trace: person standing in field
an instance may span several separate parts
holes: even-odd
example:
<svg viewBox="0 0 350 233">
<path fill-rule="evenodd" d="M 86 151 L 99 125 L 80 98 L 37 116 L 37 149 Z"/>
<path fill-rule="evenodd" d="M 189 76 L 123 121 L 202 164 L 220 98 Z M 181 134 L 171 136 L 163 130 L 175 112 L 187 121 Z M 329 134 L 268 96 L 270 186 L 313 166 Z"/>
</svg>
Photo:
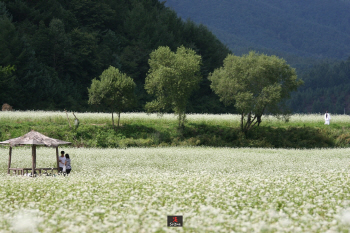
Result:
<svg viewBox="0 0 350 233">
<path fill-rule="evenodd" d="M 66 173 L 68 176 L 71 171 L 71 162 L 69 154 L 66 154 L 65 156 L 66 158 L 65 163 L 66 169 Z"/>
<path fill-rule="evenodd" d="M 59 169 L 58 173 L 62 173 L 63 172 L 63 168 L 65 165 L 66 160 L 65 153 L 64 151 L 61 151 L 61 156 L 59 158 Z"/>
<path fill-rule="evenodd" d="M 324 117 L 325 119 L 325 125 L 329 125 L 330 124 L 330 120 L 331 118 L 329 113 L 328 112 L 327 110 Z"/>
</svg>

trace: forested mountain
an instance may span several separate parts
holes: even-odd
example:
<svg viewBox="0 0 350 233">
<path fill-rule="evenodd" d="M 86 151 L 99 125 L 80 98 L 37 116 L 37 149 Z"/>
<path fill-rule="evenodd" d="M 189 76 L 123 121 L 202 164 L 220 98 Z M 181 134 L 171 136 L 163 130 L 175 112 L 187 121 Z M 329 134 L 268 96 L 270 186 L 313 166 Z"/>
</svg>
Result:
<svg viewBox="0 0 350 233">
<path fill-rule="evenodd" d="M 329 111 L 329 112 L 341 114 L 345 112 L 346 114 L 350 114 L 350 57 L 346 61 L 342 61 L 331 63 L 326 63 L 326 62 L 316 65 L 307 72 L 301 75 L 301 77 L 305 83 L 303 87 L 299 88 L 298 92 L 294 93 L 289 103 L 294 112 L 304 113 L 313 112 L 313 113 Z"/>
<path fill-rule="evenodd" d="M 224 43 L 237 55 L 246 54 L 252 49 L 269 55 L 273 54 L 284 58 L 291 66 L 295 67 L 298 75 L 305 83 L 292 97 L 289 103 L 293 112 L 307 113 L 312 112 L 323 112 L 327 110 L 333 113 L 350 113 L 350 107 L 350 52 L 350 0 L 239 0 L 235 1 L 219 0 L 167 0 L 165 4 L 175 10 L 179 16 L 185 19 L 190 19 L 195 22 L 204 24 Z"/>
<path fill-rule="evenodd" d="M 132 111 L 144 111 L 144 103 L 150 99 L 144 89 L 144 81 L 149 68 L 148 62 L 149 54 L 160 46 L 168 46 L 173 50 L 182 45 L 195 51 L 203 57 L 202 74 L 204 78 L 199 89 L 191 98 L 187 112 L 202 112 L 219 113 L 232 111 L 231 107 L 226 109 L 209 87 L 208 74 L 221 65 L 223 60 L 231 50 L 238 55 L 254 50 L 283 57 L 290 64 L 297 69 L 297 75 L 305 81 L 305 85 L 293 94 L 289 104 L 294 112 L 322 112 L 326 110 L 336 113 L 350 112 L 350 73 L 349 69 L 350 45 L 350 0 L 284 0 L 243 0 L 237 1 L 215 0 L 168 0 L 163 3 L 157 0 L 48 0 L 44 1 L 22 0 L 0 0 L 0 104 L 7 103 L 18 109 L 64 110 L 85 111 L 102 110 L 87 105 L 87 90 L 93 78 L 97 77 L 107 68 L 112 65 L 133 78 L 137 85 L 136 92 L 138 104 Z"/>
<path fill-rule="evenodd" d="M 305 57 L 347 59 L 350 55 L 350 1 L 338 0 L 240 0 L 233 1 L 221 0 L 167 0 L 165 4 L 173 9 L 184 19 L 190 19 L 195 22 L 205 24 L 222 41 L 235 53 L 245 52 L 249 49 L 262 50 L 268 50 L 287 53 Z"/>
<path fill-rule="evenodd" d="M 230 51 L 205 26 L 196 24 L 191 21 L 182 21 L 175 12 L 157 0 L 47 0 L 43 1 L 23 0 L 0 0 L 0 104 L 7 103 L 12 105 L 14 109 L 40 109 L 44 110 L 65 109 L 77 111 L 92 111 L 91 107 L 87 105 L 87 89 L 91 84 L 92 79 L 99 76 L 105 69 L 112 65 L 133 78 L 137 85 L 138 106 L 130 111 L 144 111 L 143 106 L 149 98 L 144 89 L 144 80 L 149 68 L 148 64 L 149 54 L 160 46 L 168 46 L 173 50 L 182 45 L 195 51 L 202 56 L 202 74 L 204 78 L 201 84 L 201 88 L 192 97 L 188 112 L 223 112 L 227 111 L 210 89 L 207 74 L 222 65 L 223 60 Z M 7 74 L 13 69 L 12 75 Z"/>
</svg>

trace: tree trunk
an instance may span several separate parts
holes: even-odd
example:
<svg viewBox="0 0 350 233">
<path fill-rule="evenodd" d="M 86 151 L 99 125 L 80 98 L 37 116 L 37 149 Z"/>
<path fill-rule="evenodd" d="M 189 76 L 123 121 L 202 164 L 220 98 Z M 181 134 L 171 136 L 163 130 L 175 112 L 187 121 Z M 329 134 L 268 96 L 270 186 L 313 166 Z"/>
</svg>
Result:
<svg viewBox="0 0 350 233">
<path fill-rule="evenodd" d="M 178 120 L 179 118 L 178 127 L 180 130 L 181 126 L 181 113 L 179 113 Z"/>
<path fill-rule="evenodd" d="M 114 118 L 113 111 L 112 109 L 112 120 L 113 128 L 115 128 L 114 122 Z"/>
<path fill-rule="evenodd" d="M 259 124 L 263 121 L 261 121 L 261 116 L 257 116 L 258 127 L 259 126 L 261 125 Z"/>
<path fill-rule="evenodd" d="M 65 109 L 64 111 L 66 112 L 67 120 L 69 124 L 70 130 L 71 128 L 71 124 L 69 120 L 67 111 Z"/>
<path fill-rule="evenodd" d="M 185 114 L 186 113 L 179 113 L 178 119 L 179 117 L 179 122 L 178 127 L 180 128 L 184 128 Z"/>
<path fill-rule="evenodd" d="M 119 129 L 120 121 L 120 112 L 118 112 L 118 122 L 117 126 Z"/>
<path fill-rule="evenodd" d="M 9 154 L 8 169 L 8 174 L 10 174 L 11 160 L 12 152 L 12 148 L 10 145 Z"/>
</svg>

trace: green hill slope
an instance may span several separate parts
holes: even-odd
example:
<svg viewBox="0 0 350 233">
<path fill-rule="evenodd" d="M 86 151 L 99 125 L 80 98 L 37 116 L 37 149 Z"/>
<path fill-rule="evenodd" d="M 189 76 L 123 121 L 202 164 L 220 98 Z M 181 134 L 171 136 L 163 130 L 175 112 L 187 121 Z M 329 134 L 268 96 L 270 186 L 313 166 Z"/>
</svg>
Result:
<svg viewBox="0 0 350 233">
<path fill-rule="evenodd" d="M 171 10 L 157 0 L 55 0 L 40 1 L 24 0 L 0 0 L 0 70 L 4 67 L 14 67 L 13 77 L 5 78 L 0 74 L 0 105 L 7 103 L 11 105 L 16 109 L 39 109 L 43 110 L 64 109 L 79 111 L 102 111 L 106 109 L 96 109 L 87 104 L 88 97 L 87 89 L 91 84 L 91 80 L 99 75 L 110 66 L 118 68 L 132 78 L 137 85 L 138 106 L 130 111 L 143 111 L 144 104 L 152 98 L 145 92 L 144 85 L 145 78 L 149 68 L 148 62 L 149 54 L 160 46 L 168 46 L 173 50 L 182 45 L 195 51 L 202 56 L 202 71 L 203 80 L 200 91 L 194 94 L 188 107 L 188 112 L 227 112 L 217 96 L 213 94 L 206 79 L 209 72 L 222 65 L 222 61 L 230 51 L 205 26 L 196 24 L 191 21 L 183 21 Z"/>
</svg>

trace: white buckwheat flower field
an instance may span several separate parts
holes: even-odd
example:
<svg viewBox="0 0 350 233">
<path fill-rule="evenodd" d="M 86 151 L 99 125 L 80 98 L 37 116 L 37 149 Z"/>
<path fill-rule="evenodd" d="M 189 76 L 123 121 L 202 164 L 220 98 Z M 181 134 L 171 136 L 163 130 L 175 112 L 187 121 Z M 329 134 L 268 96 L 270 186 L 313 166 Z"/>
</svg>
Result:
<svg viewBox="0 0 350 233">
<path fill-rule="evenodd" d="M 23 176 L 10 176 L 6 174 L 8 149 L 0 148 L 1 179 L 0 186 L 0 232 L 328 232 L 348 232 L 350 228 L 350 199 L 349 164 L 350 153 L 349 149 L 309 150 L 210 148 L 200 147 L 177 148 L 168 148 L 89 149 L 77 148 L 64 148 L 71 156 L 73 170 L 70 176 L 42 176 L 34 178 Z M 55 150 L 48 148 L 37 148 L 38 166 L 55 166 Z M 19 167 L 24 163 L 30 164 L 30 148 L 15 147 L 13 151 L 13 167 Z M 183 215 L 183 228 L 167 227 L 167 215 Z"/>
<path fill-rule="evenodd" d="M 70 154 L 72 169 L 70 176 L 41 176 L 35 177 L 7 175 L 7 167 L 9 151 L 8 147 L 0 146 L 0 232 L 166 232 L 350 232 L 350 149 L 315 149 L 309 150 L 281 149 L 238 148 L 184 147 L 106 149 L 65 147 L 58 149 Z M 12 167 L 31 167 L 31 147 L 14 147 L 12 151 Z M 37 147 L 37 167 L 56 167 L 55 148 Z M 167 227 L 167 215 L 183 216 L 183 227 Z M 188 119 L 203 121 L 208 118 L 192 115 Z M 216 121 L 215 115 L 209 121 Z M 65 115 L 61 113 L 60 117 L 64 119 Z M 309 121 L 301 116 L 302 121 Z M 31 117 L 29 113 L 24 117 Z"/>
</svg>

